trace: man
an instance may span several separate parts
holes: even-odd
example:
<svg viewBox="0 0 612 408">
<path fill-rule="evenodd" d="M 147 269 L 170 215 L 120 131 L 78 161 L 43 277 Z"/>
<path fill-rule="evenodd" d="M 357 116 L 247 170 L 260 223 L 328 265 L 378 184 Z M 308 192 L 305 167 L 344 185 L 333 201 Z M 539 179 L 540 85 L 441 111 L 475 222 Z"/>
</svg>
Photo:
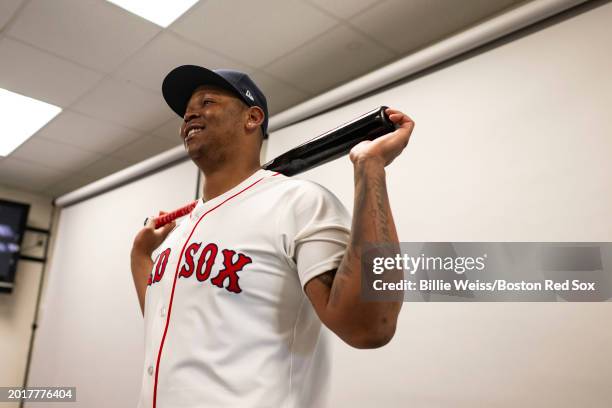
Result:
<svg viewBox="0 0 612 408">
<path fill-rule="evenodd" d="M 135 237 L 132 252 L 132 272 L 145 322 L 145 362 L 139 407 L 324 407 L 327 387 L 328 358 L 321 322 L 348 344 L 358 348 L 378 348 L 391 341 L 402 302 L 363 302 L 360 298 L 360 258 L 363 245 L 368 242 L 397 244 L 398 239 L 386 192 L 384 168 L 406 147 L 414 124 L 405 114 L 389 108 L 390 119 L 398 126 L 396 131 L 370 142 L 360 143 L 349 154 L 355 170 L 355 199 L 352 226 L 348 212 L 332 193 L 315 183 L 287 177 L 260 168 L 260 148 L 267 131 L 268 114 L 265 96 L 246 74 L 228 70 L 210 70 L 195 66 L 181 66 L 168 73 L 162 88 L 167 103 L 184 121 L 179 132 L 191 159 L 204 174 L 203 197 L 188 217 L 155 231 L 151 221 Z"/>
</svg>

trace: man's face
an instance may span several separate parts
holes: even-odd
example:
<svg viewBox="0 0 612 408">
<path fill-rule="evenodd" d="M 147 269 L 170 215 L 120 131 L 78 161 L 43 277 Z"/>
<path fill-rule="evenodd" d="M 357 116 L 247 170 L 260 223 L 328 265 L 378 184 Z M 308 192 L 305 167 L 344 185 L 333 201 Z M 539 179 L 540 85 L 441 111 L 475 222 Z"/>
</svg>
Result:
<svg viewBox="0 0 612 408">
<path fill-rule="evenodd" d="M 243 124 L 245 111 L 248 106 L 231 93 L 220 88 L 208 86 L 202 86 L 195 90 L 188 103 L 183 123 L 180 130 L 180 135 L 190 156 L 194 160 L 203 156 L 212 159 L 220 160 L 226 151 L 230 151 L 231 146 L 239 141 L 239 137 Z"/>
</svg>

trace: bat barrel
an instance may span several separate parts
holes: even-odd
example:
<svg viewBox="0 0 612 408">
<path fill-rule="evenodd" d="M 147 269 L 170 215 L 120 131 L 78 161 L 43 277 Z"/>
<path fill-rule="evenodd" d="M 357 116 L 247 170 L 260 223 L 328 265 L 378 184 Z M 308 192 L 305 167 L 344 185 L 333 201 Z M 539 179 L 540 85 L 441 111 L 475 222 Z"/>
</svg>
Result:
<svg viewBox="0 0 612 408">
<path fill-rule="evenodd" d="M 385 113 L 387 106 L 382 106 L 367 113 L 357 118 L 304 143 L 288 151 L 262 166 L 262 168 L 279 172 L 285 175 L 290 176 L 306 171 L 345 155 L 349 152 L 352 147 L 365 140 L 372 140 L 395 130 L 395 126 Z"/>
</svg>

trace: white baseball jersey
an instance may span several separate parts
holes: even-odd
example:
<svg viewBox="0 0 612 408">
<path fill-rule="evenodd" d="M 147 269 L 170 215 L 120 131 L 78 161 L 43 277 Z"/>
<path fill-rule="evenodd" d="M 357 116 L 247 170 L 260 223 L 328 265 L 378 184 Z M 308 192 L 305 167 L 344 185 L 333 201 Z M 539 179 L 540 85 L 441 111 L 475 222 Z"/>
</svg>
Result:
<svg viewBox="0 0 612 408">
<path fill-rule="evenodd" d="M 325 331 L 303 289 L 306 283 L 315 276 L 338 267 L 348 244 L 350 217 L 346 209 L 332 193 L 316 183 L 287 177 L 271 171 L 260 170 L 234 188 L 204 203 L 201 199 L 190 215 L 185 217 L 153 254 L 154 264 L 145 296 L 145 359 L 139 408 L 236 407 L 242 408 L 325 407 L 329 364 Z"/>
</svg>

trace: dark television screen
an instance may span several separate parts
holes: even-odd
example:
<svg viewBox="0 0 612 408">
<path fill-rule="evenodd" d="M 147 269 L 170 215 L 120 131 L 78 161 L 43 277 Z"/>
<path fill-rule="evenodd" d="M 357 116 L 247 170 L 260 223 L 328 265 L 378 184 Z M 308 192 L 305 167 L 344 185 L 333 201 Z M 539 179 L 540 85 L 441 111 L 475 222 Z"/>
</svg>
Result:
<svg viewBox="0 0 612 408">
<path fill-rule="evenodd" d="M 14 284 L 16 267 L 19 258 L 20 250 L 30 206 L 26 204 L 0 200 L 0 292 L 11 292 Z"/>
</svg>

